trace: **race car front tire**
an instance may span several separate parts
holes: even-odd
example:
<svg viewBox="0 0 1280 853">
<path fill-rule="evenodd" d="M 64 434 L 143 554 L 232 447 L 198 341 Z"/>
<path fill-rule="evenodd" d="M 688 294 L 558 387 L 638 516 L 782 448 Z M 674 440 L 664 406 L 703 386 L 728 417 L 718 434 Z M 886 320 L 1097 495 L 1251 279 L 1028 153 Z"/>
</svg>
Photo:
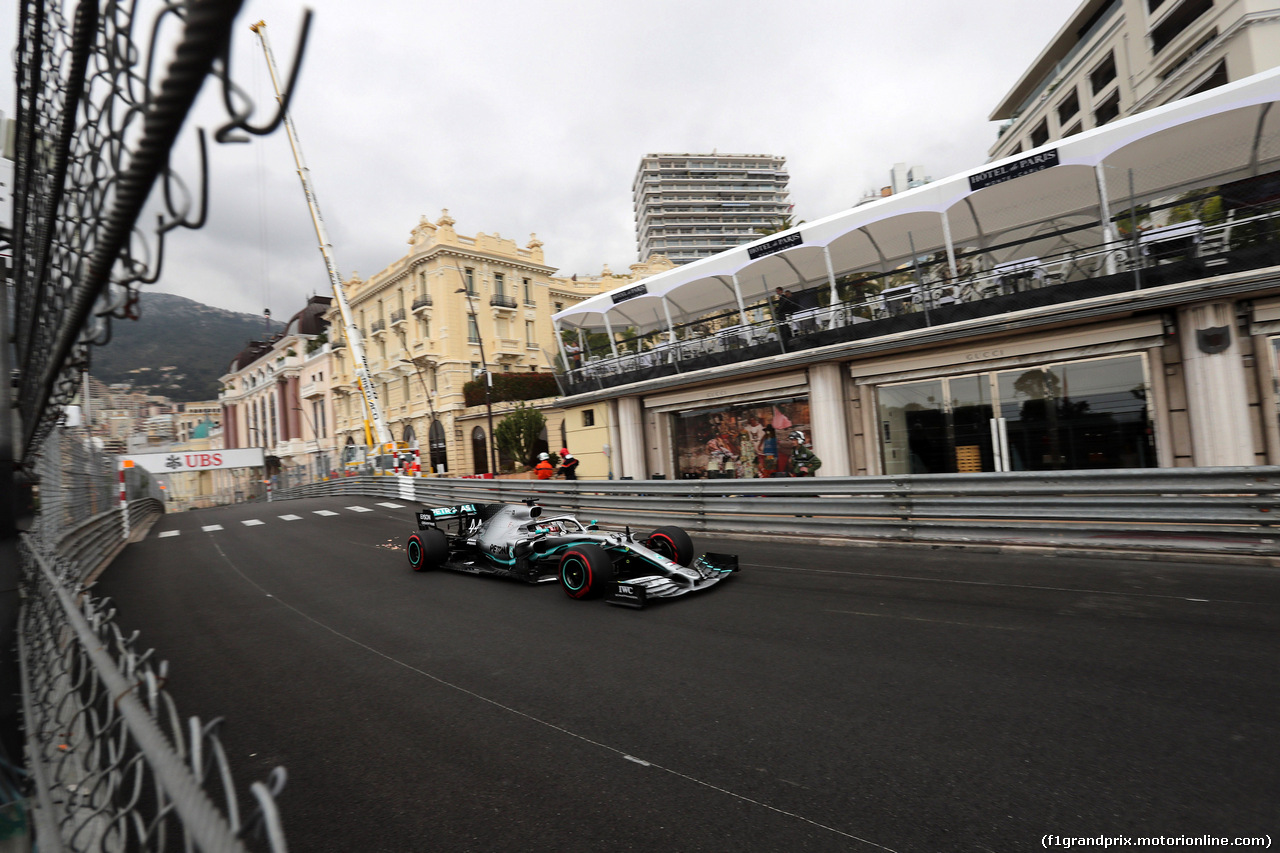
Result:
<svg viewBox="0 0 1280 853">
<path fill-rule="evenodd" d="M 648 547 L 680 565 L 688 567 L 695 557 L 693 542 L 689 535 L 682 528 L 674 526 L 665 526 L 657 529 L 652 533 L 647 542 Z"/>
<path fill-rule="evenodd" d="M 602 594 L 615 577 L 613 564 L 607 552 L 596 544 L 583 544 L 568 548 L 562 555 L 559 564 L 559 575 L 562 586 L 568 596 L 575 599 L 585 599 L 597 597 Z"/>
<path fill-rule="evenodd" d="M 419 572 L 438 567 L 444 563 L 448 556 L 448 538 L 444 531 L 434 528 L 430 528 L 411 534 L 406 544 L 406 552 L 410 566 L 415 571 Z"/>
</svg>

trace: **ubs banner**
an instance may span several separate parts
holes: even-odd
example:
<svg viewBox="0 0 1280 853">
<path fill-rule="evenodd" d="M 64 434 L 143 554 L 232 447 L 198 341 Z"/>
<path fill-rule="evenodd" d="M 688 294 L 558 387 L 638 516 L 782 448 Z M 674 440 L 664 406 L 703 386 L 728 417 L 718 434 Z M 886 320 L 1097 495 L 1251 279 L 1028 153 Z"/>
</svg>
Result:
<svg viewBox="0 0 1280 853">
<path fill-rule="evenodd" d="M 155 474 L 196 472 L 209 470 L 264 466 L 264 448 L 259 448 L 200 451 L 177 451 L 162 453 L 123 455 L 117 457 L 118 465 L 125 466 L 126 461 Z"/>
</svg>

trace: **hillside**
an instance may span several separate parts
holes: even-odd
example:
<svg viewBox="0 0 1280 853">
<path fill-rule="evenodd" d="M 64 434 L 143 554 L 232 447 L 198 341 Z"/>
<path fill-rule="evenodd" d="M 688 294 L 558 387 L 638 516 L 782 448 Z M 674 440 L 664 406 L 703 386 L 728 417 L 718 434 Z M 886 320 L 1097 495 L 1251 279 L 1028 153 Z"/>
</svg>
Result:
<svg viewBox="0 0 1280 853">
<path fill-rule="evenodd" d="M 184 297 L 149 291 L 141 296 L 142 316 L 138 321 L 112 320 L 112 341 L 107 346 L 92 348 L 90 371 L 93 377 L 105 383 L 132 381 L 136 389 L 167 396 L 177 402 L 191 402 L 217 399 L 218 377 L 225 373 L 232 359 L 251 341 L 266 336 L 263 317 L 214 308 Z M 273 332 L 281 332 L 281 322 L 273 321 Z"/>
</svg>

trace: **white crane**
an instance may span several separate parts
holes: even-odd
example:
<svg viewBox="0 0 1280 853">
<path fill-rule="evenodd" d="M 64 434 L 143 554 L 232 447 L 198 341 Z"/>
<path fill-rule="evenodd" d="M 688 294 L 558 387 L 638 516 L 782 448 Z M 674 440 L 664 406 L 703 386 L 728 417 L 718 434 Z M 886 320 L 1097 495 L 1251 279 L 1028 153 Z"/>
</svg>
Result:
<svg viewBox="0 0 1280 853">
<path fill-rule="evenodd" d="M 396 453 L 396 445 L 382 413 L 376 390 L 373 384 L 361 332 L 353 317 L 333 255 L 316 196 L 291 117 L 286 109 L 283 116 L 284 123 L 319 244 L 335 298 L 338 304 L 359 387 L 365 404 L 365 421 L 366 443 L 372 445 L 375 438 L 380 453 Z M 277 68 L 267 35 L 265 21 L 260 21 L 249 28 L 258 36 L 263 48 L 277 100 L 283 110 L 284 105 Z"/>
</svg>

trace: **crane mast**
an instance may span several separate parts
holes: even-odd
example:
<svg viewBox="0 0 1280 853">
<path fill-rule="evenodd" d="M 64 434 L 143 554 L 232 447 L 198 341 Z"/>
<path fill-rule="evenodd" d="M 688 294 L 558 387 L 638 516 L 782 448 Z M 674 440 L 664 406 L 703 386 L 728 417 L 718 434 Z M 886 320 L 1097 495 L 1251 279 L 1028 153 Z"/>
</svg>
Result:
<svg viewBox="0 0 1280 853">
<path fill-rule="evenodd" d="M 322 255 L 335 298 L 338 304 L 357 380 L 365 406 L 365 428 L 367 441 L 372 427 L 372 436 L 383 453 L 392 453 L 395 449 L 394 440 L 383 416 L 377 393 L 373 383 L 361 332 L 355 321 L 341 281 L 315 193 L 291 117 L 285 109 L 283 120 Z M 265 21 L 260 21 L 250 27 L 261 42 L 278 103 L 283 107 L 283 98 L 277 68 L 267 35 Z"/>
</svg>

